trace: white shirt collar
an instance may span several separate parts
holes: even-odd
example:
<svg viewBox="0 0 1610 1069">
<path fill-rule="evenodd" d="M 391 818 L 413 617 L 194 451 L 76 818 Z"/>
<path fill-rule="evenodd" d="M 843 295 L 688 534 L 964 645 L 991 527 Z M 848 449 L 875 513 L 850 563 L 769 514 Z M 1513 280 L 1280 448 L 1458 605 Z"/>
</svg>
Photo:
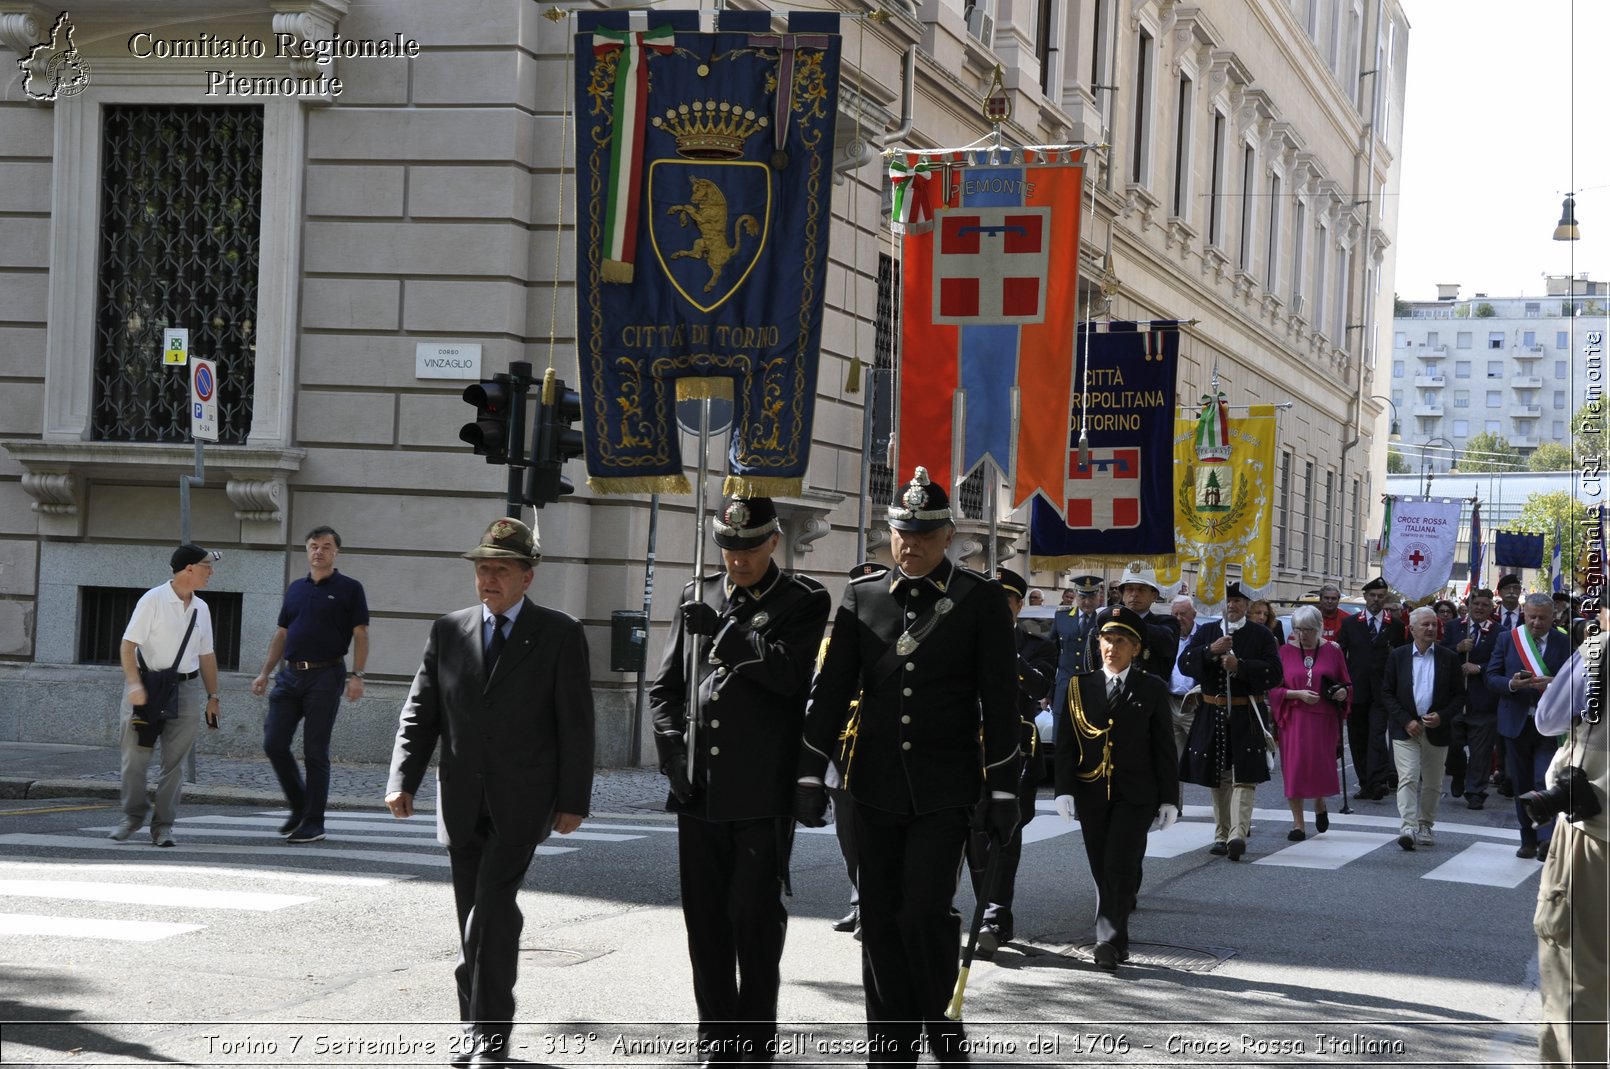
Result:
<svg viewBox="0 0 1610 1069">
<path fill-rule="evenodd" d="M 509 622 L 511 626 L 517 618 L 525 603 L 526 598 L 522 598 L 502 614 Z M 495 614 L 483 603 L 482 607 L 483 613 L 483 625 L 489 625 L 495 620 Z"/>
<path fill-rule="evenodd" d="M 1111 690 L 1112 682 L 1116 679 L 1121 686 L 1125 684 L 1130 670 L 1129 666 L 1121 672 L 1115 675 L 1103 666 L 1102 671 L 1105 678 L 1105 685 L 1107 689 Z"/>
</svg>

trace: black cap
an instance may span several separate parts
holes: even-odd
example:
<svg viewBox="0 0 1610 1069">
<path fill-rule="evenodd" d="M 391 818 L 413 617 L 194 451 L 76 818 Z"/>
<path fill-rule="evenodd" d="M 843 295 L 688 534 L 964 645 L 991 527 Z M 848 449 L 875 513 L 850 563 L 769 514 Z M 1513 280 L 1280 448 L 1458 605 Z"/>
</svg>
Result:
<svg viewBox="0 0 1610 1069">
<path fill-rule="evenodd" d="M 1231 581 L 1226 585 L 1225 592 L 1225 599 L 1237 598 L 1245 600 L 1250 600 L 1250 596 L 1243 591 L 1239 581 Z"/>
<path fill-rule="evenodd" d="M 1377 576 L 1362 587 L 1363 592 L 1367 592 L 1377 590 L 1390 590 L 1388 582 L 1381 576 Z"/>
<path fill-rule="evenodd" d="M 467 560 L 494 559 L 518 560 L 535 564 L 540 558 L 540 550 L 532 529 L 518 519 L 503 518 L 493 522 L 485 531 L 479 545 L 461 556 Z"/>
<path fill-rule="evenodd" d="M 1028 583 L 1021 575 L 1009 569 L 997 567 L 996 572 L 996 579 L 1006 591 L 1020 599 L 1025 598 L 1028 590 Z"/>
<path fill-rule="evenodd" d="M 930 481 L 927 468 L 918 466 L 909 485 L 897 492 L 887 511 L 889 526 L 896 530 L 914 533 L 922 533 L 938 529 L 953 521 L 948 497 L 943 487 Z"/>
<path fill-rule="evenodd" d="M 1097 614 L 1096 620 L 1098 634 L 1105 633 L 1110 630 L 1115 632 L 1126 633 L 1139 644 L 1144 644 L 1145 624 L 1141 616 L 1132 610 L 1122 605 L 1117 605 L 1104 608 Z"/>
<path fill-rule="evenodd" d="M 1101 577 L 1093 575 L 1083 575 L 1072 578 L 1072 588 L 1077 594 L 1094 595 L 1100 593 L 1103 581 Z"/>
<path fill-rule="evenodd" d="M 771 535 L 780 531 L 780 524 L 774 502 L 768 497 L 744 497 L 732 495 L 723 499 L 722 506 L 712 521 L 715 542 L 721 549 L 740 550 L 753 548 L 765 542 Z"/>
<path fill-rule="evenodd" d="M 221 554 L 217 552 L 208 550 L 193 543 L 186 543 L 181 545 L 170 555 L 170 566 L 172 572 L 177 573 L 191 565 L 203 562 L 215 562 L 221 559 Z"/>
<path fill-rule="evenodd" d="M 1515 573 L 1501 575 L 1494 589 L 1500 590 L 1507 586 L 1514 585 L 1522 585 L 1522 579 L 1520 575 Z"/>
</svg>

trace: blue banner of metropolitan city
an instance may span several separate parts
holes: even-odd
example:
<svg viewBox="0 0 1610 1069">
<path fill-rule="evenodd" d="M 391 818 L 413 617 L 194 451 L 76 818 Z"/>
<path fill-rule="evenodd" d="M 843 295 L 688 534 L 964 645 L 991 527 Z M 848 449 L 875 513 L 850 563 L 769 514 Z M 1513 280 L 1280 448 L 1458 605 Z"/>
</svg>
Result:
<svg viewBox="0 0 1610 1069">
<path fill-rule="evenodd" d="M 649 11 L 577 14 L 577 257 L 580 388 L 590 486 L 602 492 L 687 492 L 675 415 L 677 399 L 730 396 L 735 408 L 727 490 L 783 496 L 799 492 L 809 456 L 828 241 L 840 37 L 836 13 L 793 13 L 778 32 L 770 12 L 721 12 L 718 33 L 698 32 L 698 13 Z"/>
</svg>

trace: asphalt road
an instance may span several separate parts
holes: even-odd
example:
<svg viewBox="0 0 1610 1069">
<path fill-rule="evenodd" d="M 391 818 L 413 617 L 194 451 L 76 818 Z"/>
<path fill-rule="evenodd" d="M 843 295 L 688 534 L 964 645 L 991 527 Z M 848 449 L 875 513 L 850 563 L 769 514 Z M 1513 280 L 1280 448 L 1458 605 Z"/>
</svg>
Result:
<svg viewBox="0 0 1610 1069">
<path fill-rule="evenodd" d="M 1030 825 L 1017 897 L 1017 940 L 972 970 L 965 1006 L 974 1063 L 1028 1065 L 1535 1065 L 1536 955 L 1530 924 L 1540 865 L 1514 859 L 1513 814 L 1500 804 L 1475 813 L 1456 803 L 1443 813 L 1434 849 L 1399 850 L 1392 802 L 1356 802 L 1352 818 L 1334 814 L 1330 832 L 1293 845 L 1277 785 L 1264 785 L 1248 857 L 1237 864 L 1205 853 L 1212 834 L 1205 792 L 1188 793 L 1186 819 L 1151 841 L 1131 963 L 1107 976 L 1086 956 L 1094 901 L 1078 831 L 1047 809 Z M 103 798 L 0 802 L 0 1063 L 45 1065 L 444 1065 L 457 1032 L 451 973 L 456 955 L 446 858 L 428 817 L 399 823 L 378 812 L 333 813 L 326 842 L 291 848 L 272 835 L 281 818 L 271 806 L 184 805 L 174 849 L 106 840 L 118 811 Z M 515 1056 L 536 1065 L 691 1065 L 694 1011 L 678 899 L 673 824 L 649 797 L 591 818 L 578 836 L 551 840 L 528 877 Z M 796 841 L 782 1000 L 782 1064 L 862 1064 L 863 1012 L 858 944 L 828 925 L 846 909 L 847 887 L 833 836 L 802 831 Z M 971 895 L 964 878 L 956 903 L 970 917 Z"/>
</svg>

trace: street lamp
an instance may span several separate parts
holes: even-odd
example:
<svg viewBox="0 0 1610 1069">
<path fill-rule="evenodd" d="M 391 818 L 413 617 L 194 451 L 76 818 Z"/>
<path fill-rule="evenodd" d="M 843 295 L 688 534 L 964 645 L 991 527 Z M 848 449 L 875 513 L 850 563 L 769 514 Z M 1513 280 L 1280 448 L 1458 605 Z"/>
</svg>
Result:
<svg viewBox="0 0 1610 1069">
<path fill-rule="evenodd" d="M 1395 404 L 1390 398 L 1382 395 L 1369 395 L 1366 399 L 1384 401 L 1392 411 L 1392 418 L 1389 429 L 1389 441 L 1395 442 L 1401 440 L 1400 426 L 1398 414 Z"/>
<path fill-rule="evenodd" d="M 1429 497 L 1431 487 L 1435 472 L 1427 466 L 1427 450 L 1433 443 L 1442 442 L 1446 444 L 1449 450 L 1449 468 L 1452 469 L 1456 446 L 1448 439 L 1441 436 L 1436 436 L 1421 444 L 1422 462 L 1422 473 L 1424 480 L 1423 496 Z"/>
<path fill-rule="evenodd" d="M 1568 193 L 1565 197 L 1562 207 L 1562 216 L 1553 234 L 1553 241 L 1573 241 L 1580 240 L 1579 228 L 1574 213 L 1574 193 Z"/>
</svg>

